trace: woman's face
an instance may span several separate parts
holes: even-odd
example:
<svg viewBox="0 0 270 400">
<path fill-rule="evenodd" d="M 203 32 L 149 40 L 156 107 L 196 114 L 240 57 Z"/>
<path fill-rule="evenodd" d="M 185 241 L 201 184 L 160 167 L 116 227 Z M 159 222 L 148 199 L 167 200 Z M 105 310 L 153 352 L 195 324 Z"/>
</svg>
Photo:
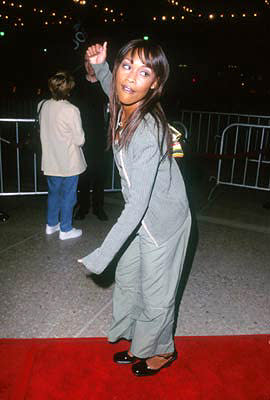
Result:
<svg viewBox="0 0 270 400">
<path fill-rule="evenodd" d="M 139 105 L 149 91 L 155 88 L 157 83 L 155 74 L 151 68 L 147 67 L 144 63 L 140 58 L 137 51 L 135 52 L 133 58 L 131 56 L 130 51 L 122 61 L 118 68 L 116 75 L 116 89 L 119 101 L 124 107 L 127 106 L 130 111 L 134 111 Z"/>
</svg>

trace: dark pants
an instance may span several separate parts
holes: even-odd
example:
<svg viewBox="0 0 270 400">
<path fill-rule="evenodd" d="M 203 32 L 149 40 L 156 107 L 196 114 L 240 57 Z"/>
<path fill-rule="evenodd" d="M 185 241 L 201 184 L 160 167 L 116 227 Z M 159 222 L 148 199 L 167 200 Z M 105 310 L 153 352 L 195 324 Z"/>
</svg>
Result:
<svg viewBox="0 0 270 400">
<path fill-rule="evenodd" d="M 100 160 L 91 160 L 88 164 L 87 170 L 79 176 L 79 181 L 78 188 L 79 190 L 77 207 L 79 207 L 80 212 L 84 214 L 88 212 L 92 204 L 92 211 L 96 212 L 104 207 L 104 194 L 105 172 L 105 164 L 102 156 Z M 90 196 L 90 190 L 92 190 L 92 196 Z"/>
</svg>

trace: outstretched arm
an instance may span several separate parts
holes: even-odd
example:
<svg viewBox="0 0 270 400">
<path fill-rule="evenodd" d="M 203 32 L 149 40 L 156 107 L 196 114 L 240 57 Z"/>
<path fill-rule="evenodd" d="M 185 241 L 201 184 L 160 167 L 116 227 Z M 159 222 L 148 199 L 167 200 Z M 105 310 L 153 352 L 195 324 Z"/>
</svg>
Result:
<svg viewBox="0 0 270 400">
<path fill-rule="evenodd" d="M 153 125 L 149 126 L 142 122 L 133 138 L 133 143 L 132 166 L 128 179 L 130 183 L 128 202 L 126 204 L 120 216 L 104 240 L 101 246 L 91 253 L 78 261 L 83 264 L 91 272 L 98 274 L 102 273 L 133 232 L 138 229 L 148 207 L 156 174 L 160 159 L 160 154 L 158 142 L 153 134 Z"/>
</svg>

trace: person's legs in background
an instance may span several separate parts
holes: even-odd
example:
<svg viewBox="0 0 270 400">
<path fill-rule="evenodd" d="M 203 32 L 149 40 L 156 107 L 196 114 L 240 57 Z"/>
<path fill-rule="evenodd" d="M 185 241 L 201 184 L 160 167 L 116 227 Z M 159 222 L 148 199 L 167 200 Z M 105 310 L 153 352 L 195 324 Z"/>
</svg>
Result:
<svg viewBox="0 0 270 400">
<path fill-rule="evenodd" d="M 78 187 L 79 191 L 78 196 L 78 201 L 74 217 L 77 220 L 82 220 L 84 219 L 86 214 L 88 214 L 90 207 L 90 180 L 89 171 L 88 167 L 86 171 L 80 175 L 79 180 Z"/>
<path fill-rule="evenodd" d="M 61 232 L 68 232 L 72 230 L 72 216 L 74 205 L 76 204 L 77 198 L 78 175 L 74 176 L 66 177 L 62 178 L 61 192 L 61 199 L 60 208 L 61 212 L 60 225 Z"/>
<path fill-rule="evenodd" d="M 92 195 L 92 211 L 94 215 L 96 215 L 99 220 L 104 221 L 108 220 L 108 216 L 106 214 L 104 210 L 104 194 L 105 174 L 105 170 L 104 157 L 100 157 L 100 158 L 96 160 L 92 163 L 90 175 L 91 185 L 93 190 Z"/>
<path fill-rule="evenodd" d="M 74 217 L 77 220 L 83 220 L 88 213 L 91 205 L 93 214 L 96 215 L 99 220 L 104 221 L 108 220 L 108 216 L 106 214 L 104 210 L 104 193 L 105 171 L 105 167 L 103 158 L 99 153 L 100 157 L 98 158 L 93 158 L 87 162 L 88 166 L 86 171 L 80 175 L 78 187 L 79 191 L 78 198 L 78 202 L 75 210 Z M 92 188 L 92 195 L 89 193 Z"/>
<path fill-rule="evenodd" d="M 53 233 L 59 230 L 59 219 L 61 199 L 60 196 L 60 191 L 63 177 L 47 176 L 48 191 L 47 208 L 47 222 L 46 233 L 49 234 Z"/>
<path fill-rule="evenodd" d="M 48 201 L 47 220 L 46 233 L 50 235 L 60 230 L 59 239 L 64 240 L 74 238 L 81 236 L 82 231 L 79 229 L 72 228 L 72 218 L 73 208 L 76 203 L 77 197 L 78 176 L 64 177 L 57 177 L 49 176 L 47 177 L 48 187 Z"/>
</svg>

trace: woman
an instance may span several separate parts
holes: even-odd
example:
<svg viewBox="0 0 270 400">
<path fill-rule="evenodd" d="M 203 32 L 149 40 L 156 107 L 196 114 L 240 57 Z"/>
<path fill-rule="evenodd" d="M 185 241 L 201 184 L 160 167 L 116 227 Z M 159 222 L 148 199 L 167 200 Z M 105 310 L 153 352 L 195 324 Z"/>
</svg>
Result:
<svg viewBox="0 0 270 400">
<path fill-rule="evenodd" d="M 167 122 L 159 101 L 165 83 L 169 73 L 169 66 L 165 55 L 160 47 L 148 41 L 133 40 L 121 49 L 116 59 L 112 76 L 106 62 L 106 43 L 89 47 L 87 53 L 105 92 L 109 94 L 111 119 L 110 124 L 109 139 L 112 144 L 115 159 L 120 175 L 125 206 L 118 220 L 108 234 L 100 248 L 80 260 L 90 272 L 101 273 L 120 250 L 123 252 L 116 270 L 116 281 L 113 299 L 113 320 L 108 336 L 111 343 L 123 338 L 132 341 L 129 350 L 114 354 L 114 362 L 121 364 L 132 364 L 132 371 L 137 376 L 153 375 L 171 364 L 177 357 L 173 339 L 174 306 L 175 296 L 180 278 L 190 231 L 191 219 L 184 183 L 176 162 L 170 156 L 171 141 Z"/>
<path fill-rule="evenodd" d="M 85 139 L 79 109 L 73 105 L 68 100 L 71 92 L 75 85 L 73 77 L 67 71 L 59 71 L 49 79 L 48 83 L 52 98 L 42 104 L 40 102 L 38 108 L 42 107 L 40 113 L 40 133 L 42 149 L 42 170 L 47 177 L 48 189 L 48 198 L 47 217 L 46 234 L 50 235 L 60 230 L 59 239 L 64 240 L 75 238 L 82 235 L 82 231 L 72 227 L 72 218 L 73 208 L 76 203 L 77 197 L 78 176 L 86 169 L 86 164 L 81 147 L 84 143 Z"/>
</svg>

